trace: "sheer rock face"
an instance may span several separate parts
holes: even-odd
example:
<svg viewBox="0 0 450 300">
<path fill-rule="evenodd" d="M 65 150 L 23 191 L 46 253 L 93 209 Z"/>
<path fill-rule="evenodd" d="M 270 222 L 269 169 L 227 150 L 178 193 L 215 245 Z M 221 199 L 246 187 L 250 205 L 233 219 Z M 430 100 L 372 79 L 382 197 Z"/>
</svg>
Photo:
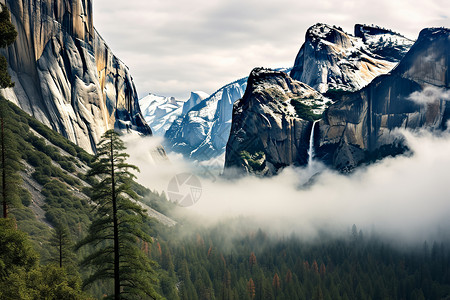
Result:
<svg viewBox="0 0 450 300">
<path fill-rule="evenodd" d="M 402 128 L 411 129 L 426 128 L 431 130 L 444 128 L 450 114 L 450 108 L 448 104 L 450 97 L 449 91 L 450 39 L 450 29 L 424 29 L 420 34 L 418 40 L 394 70 L 390 74 L 378 77 L 371 84 L 359 91 L 341 96 L 340 100 L 330 107 L 319 124 L 320 132 L 317 136 L 316 143 L 316 157 L 326 162 L 333 167 L 340 170 L 349 170 L 362 163 L 378 158 L 399 153 L 404 150 L 403 138 L 395 129 Z"/>
<path fill-rule="evenodd" d="M 348 34 L 338 27 L 318 23 L 307 30 L 305 41 L 296 57 L 294 67 L 290 74 L 292 78 L 304 82 L 322 93 L 329 91 L 356 91 L 367 85 L 377 76 L 388 73 L 399 61 L 414 43 L 410 40 L 389 30 L 356 24 L 355 29 L 355 35 Z"/>
<path fill-rule="evenodd" d="M 423 128 L 433 130 L 444 129 L 450 116 L 450 75 L 450 29 L 434 28 L 422 30 L 417 41 L 394 69 L 389 73 L 375 78 L 370 84 L 358 91 L 342 93 L 335 98 L 336 102 L 325 111 L 320 122 L 314 128 L 314 139 L 315 159 L 325 162 L 332 168 L 346 172 L 364 163 L 388 156 L 402 153 L 408 148 L 399 129 L 417 130 Z M 265 175 L 273 174 L 283 167 L 290 165 L 305 165 L 307 161 L 307 150 L 313 122 L 300 119 L 291 108 L 292 99 L 299 97 L 305 104 L 308 98 L 320 99 L 321 95 L 306 84 L 294 80 L 285 74 L 265 69 L 254 69 L 249 77 L 247 89 L 242 99 L 236 102 L 233 109 L 233 119 L 230 137 L 226 148 L 225 174 L 234 175 L 233 168 L 244 172 Z M 330 39 L 334 42 L 344 46 L 348 41 L 339 34 Z"/>
<path fill-rule="evenodd" d="M 226 147 L 225 168 L 225 175 L 232 175 L 237 169 L 237 173 L 254 173 L 262 175 L 271 175 L 276 173 L 279 169 L 288 165 L 305 165 L 307 161 L 308 142 L 313 122 L 299 118 L 292 103 L 293 99 L 301 100 L 305 99 L 315 99 L 320 102 L 324 101 L 323 96 L 306 84 L 294 80 L 285 73 L 262 68 L 255 68 L 249 76 L 247 88 L 243 97 L 234 103 L 233 112 L 233 119 L 230 136 Z"/>
<path fill-rule="evenodd" d="M 101 135 L 109 128 L 134 129 L 144 134 L 151 134 L 150 128 L 142 117 L 138 103 L 137 93 L 127 67 L 113 54 L 99 34 L 94 30 L 92 15 L 92 0 L 3 0 L 10 10 L 12 22 L 16 28 L 18 35 L 16 42 L 6 49 L 1 50 L 8 60 L 10 74 L 15 82 L 15 87 L 2 91 L 5 97 L 9 99 L 42 122 L 90 152 L 94 152 Z"/>
</svg>

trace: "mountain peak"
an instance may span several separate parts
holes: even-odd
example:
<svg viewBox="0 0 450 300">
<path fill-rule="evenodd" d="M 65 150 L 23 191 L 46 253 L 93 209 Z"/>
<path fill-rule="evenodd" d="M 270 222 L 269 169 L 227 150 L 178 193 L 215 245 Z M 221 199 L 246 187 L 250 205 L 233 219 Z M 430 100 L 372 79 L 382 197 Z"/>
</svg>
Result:
<svg viewBox="0 0 450 300">
<path fill-rule="evenodd" d="M 317 23 L 306 30 L 305 41 L 309 41 L 313 43 L 317 43 L 321 41 L 329 42 L 335 44 L 342 44 L 347 47 L 349 43 L 349 35 L 340 27 L 335 26 L 322 23 Z"/>
<path fill-rule="evenodd" d="M 365 86 L 379 75 L 388 73 L 402 58 L 412 45 L 412 41 L 390 30 L 375 26 L 355 24 L 355 36 L 345 32 L 340 27 L 317 23 L 307 30 L 305 41 L 296 58 L 294 66 L 290 74 L 292 78 L 303 82 L 323 93 L 330 91 L 356 91 Z"/>
<path fill-rule="evenodd" d="M 441 36 L 445 36 L 450 37 L 450 28 L 440 27 L 432 27 L 428 28 L 424 28 L 419 34 L 418 41 L 422 41 L 424 39 L 429 39 L 429 40 L 437 38 Z"/>
<path fill-rule="evenodd" d="M 421 31 L 417 41 L 411 48 L 402 60 L 392 72 L 400 74 L 402 77 L 410 79 L 422 84 L 431 84 L 440 87 L 450 88 L 450 85 L 448 73 L 450 68 L 450 59 L 448 53 L 448 49 L 450 49 L 450 29 L 446 28 L 426 28 Z"/>
<path fill-rule="evenodd" d="M 190 98 L 186 101 L 184 102 L 182 110 L 182 114 L 183 116 L 188 113 L 190 109 L 197 105 L 204 100 L 210 96 L 206 93 L 202 91 L 191 91 Z"/>
<path fill-rule="evenodd" d="M 265 80 L 270 78 L 271 80 L 273 77 L 273 75 L 277 75 L 283 77 L 281 78 L 286 78 L 287 74 L 285 72 L 273 70 L 273 69 L 261 67 L 257 67 L 252 70 L 248 79 L 248 85 L 251 86 L 257 85 L 261 83 Z"/>
</svg>

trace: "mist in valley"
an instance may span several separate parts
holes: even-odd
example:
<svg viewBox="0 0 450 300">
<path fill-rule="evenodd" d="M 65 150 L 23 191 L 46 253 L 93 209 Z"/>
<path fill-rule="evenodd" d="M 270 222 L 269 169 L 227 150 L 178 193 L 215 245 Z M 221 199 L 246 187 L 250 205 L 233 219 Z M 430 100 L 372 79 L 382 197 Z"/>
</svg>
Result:
<svg viewBox="0 0 450 300">
<path fill-rule="evenodd" d="M 450 184 L 449 180 L 450 160 L 450 132 L 433 133 L 423 130 L 415 132 L 401 130 L 397 133 L 403 134 L 410 151 L 404 155 L 386 158 L 372 165 L 359 168 L 351 174 L 345 175 L 329 169 L 319 162 L 315 161 L 307 167 L 288 167 L 276 176 L 265 178 L 250 176 L 232 180 L 226 179 L 197 163 L 186 160 L 176 154 L 169 154 L 169 161 L 155 163 L 149 150 L 160 144 L 163 140 L 153 137 L 144 139 L 130 136 L 125 138 L 130 156 L 129 162 L 138 166 L 142 172 L 137 174 L 139 183 L 153 190 L 167 192 L 168 183 L 176 174 L 185 173 L 196 174 L 201 181 L 201 197 L 194 205 L 178 209 L 178 213 L 189 215 L 203 226 L 214 228 L 237 221 L 240 225 L 227 227 L 230 233 L 241 231 L 246 219 L 253 228 L 260 228 L 265 232 L 278 236 L 295 236 L 305 239 L 312 239 L 324 232 L 337 236 L 348 233 L 354 224 L 367 235 L 374 234 L 405 244 L 421 244 L 425 241 L 446 240 L 448 236 L 450 208 Z M 216 163 L 220 165 L 220 158 Z"/>
</svg>

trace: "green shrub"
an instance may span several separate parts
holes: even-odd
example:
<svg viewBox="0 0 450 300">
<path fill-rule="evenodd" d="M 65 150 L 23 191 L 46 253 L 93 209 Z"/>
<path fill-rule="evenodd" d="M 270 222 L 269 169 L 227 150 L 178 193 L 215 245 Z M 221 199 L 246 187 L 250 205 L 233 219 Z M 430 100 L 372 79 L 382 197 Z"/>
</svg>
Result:
<svg viewBox="0 0 450 300">
<path fill-rule="evenodd" d="M 253 170 L 257 171 L 261 171 L 264 167 L 265 153 L 262 151 L 257 152 L 253 154 L 250 154 L 247 150 L 246 152 L 245 150 L 240 152 L 240 157 L 246 161 Z"/>
<path fill-rule="evenodd" d="M 312 107 L 309 106 L 303 103 L 302 103 L 300 99 L 292 99 L 291 102 L 295 109 L 298 117 L 301 118 L 305 120 L 312 121 L 320 119 L 323 116 L 320 114 L 316 114 L 312 112 Z"/>
<path fill-rule="evenodd" d="M 32 204 L 32 199 L 31 195 L 27 189 L 21 188 L 20 192 L 20 196 L 22 204 L 26 207 L 27 207 Z"/>
<path fill-rule="evenodd" d="M 74 167 L 73 163 L 72 163 L 68 161 L 60 161 L 59 163 L 62 168 L 69 172 L 71 172 L 71 173 L 76 171 L 75 167 Z"/>
<path fill-rule="evenodd" d="M 25 153 L 25 155 L 24 159 L 30 164 L 35 167 L 37 167 L 51 164 L 51 160 L 44 154 L 40 152 L 31 150 L 27 150 Z"/>
<path fill-rule="evenodd" d="M 83 150 L 82 150 L 77 153 L 77 157 L 82 161 L 89 165 L 90 165 L 91 161 L 93 160 L 93 156 L 89 154 Z"/>
<path fill-rule="evenodd" d="M 50 181 L 50 180 L 49 176 L 47 176 L 38 171 L 34 171 L 36 172 L 33 172 L 32 177 L 35 181 L 42 185 L 44 185 Z"/>
</svg>

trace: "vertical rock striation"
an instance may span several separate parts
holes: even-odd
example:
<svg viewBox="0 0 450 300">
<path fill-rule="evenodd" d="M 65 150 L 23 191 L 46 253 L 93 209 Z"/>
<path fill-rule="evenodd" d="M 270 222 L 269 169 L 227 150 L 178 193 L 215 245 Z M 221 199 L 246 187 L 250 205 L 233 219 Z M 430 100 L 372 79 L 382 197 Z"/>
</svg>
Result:
<svg viewBox="0 0 450 300">
<path fill-rule="evenodd" d="M 10 73 L 16 84 L 14 88 L 2 91 L 5 97 L 9 99 L 43 123 L 55 130 L 90 152 L 94 152 L 100 137 L 107 129 L 115 127 L 134 129 L 144 134 L 151 134 L 150 128 L 142 117 L 139 107 L 137 93 L 128 69 L 111 51 L 105 42 L 93 27 L 92 8 L 92 0 L 3 0 L 10 10 L 12 21 L 18 32 L 17 40 L 13 45 L 2 51 L 8 61 Z"/>
<path fill-rule="evenodd" d="M 327 108 L 314 128 L 314 138 L 311 142 L 315 151 L 315 158 L 340 171 L 349 171 L 360 165 L 385 157 L 403 153 L 407 148 L 404 139 L 398 129 L 415 130 L 419 129 L 440 130 L 445 128 L 450 116 L 450 75 L 450 29 L 442 28 L 422 29 L 417 41 L 404 56 L 395 46 L 378 48 L 379 44 L 369 42 L 373 35 L 393 34 L 379 28 L 357 27 L 357 37 L 367 43 L 367 48 L 377 55 L 385 55 L 386 60 L 394 61 L 401 56 L 401 60 L 391 72 L 377 77 L 361 90 L 351 91 L 360 87 L 352 76 L 348 77 L 348 82 L 344 82 L 348 92 L 332 94 L 336 102 Z M 233 168 L 243 172 L 266 175 L 274 174 L 281 168 L 290 165 L 305 165 L 312 124 L 309 113 L 305 113 L 308 104 L 312 110 L 323 101 L 321 94 L 305 84 L 294 80 L 285 74 L 265 69 L 254 69 L 250 75 L 246 92 L 242 99 L 234 104 L 232 128 L 226 151 L 225 174 L 232 174 Z M 324 32 L 327 41 L 335 45 L 340 45 L 344 48 L 351 43 L 339 28 Z M 311 58 L 311 62 L 320 65 L 322 52 L 316 48 L 309 57 L 316 57 L 317 61 Z M 334 76 L 325 78 L 317 76 L 319 71 L 311 82 L 317 87 Z M 337 74 L 345 69 L 336 69 L 333 60 L 329 60 L 331 69 L 322 74 Z M 300 99 L 301 105 L 294 100 Z M 313 115 L 314 119 L 321 117 Z"/>
<path fill-rule="evenodd" d="M 253 173 L 261 175 L 272 175 L 277 173 L 279 169 L 289 165 L 306 165 L 308 160 L 308 143 L 313 121 L 305 118 L 295 106 L 296 102 L 304 103 L 307 111 L 309 107 L 317 107 L 325 101 L 322 95 L 307 85 L 292 79 L 286 73 L 262 68 L 255 68 L 249 76 L 247 88 L 243 97 L 234 104 L 233 111 L 233 119 L 230 136 L 226 147 L 225 168 L 225 175 L 232 175 L 236 171 L 240 173 Z"/>
<path fill-rule="evenodd" d="M 422 30 L 417 41 L 395 69 L 390 74 L 381 76 L 372 81 L 368 86 L 357 92 L 343 95 L 339 101 L 327 110 L 320 124 L 319 144 L 316 150 L 316 156 L 338 170 L 349 170 L 365 162 L 403 152 L 405 147 L 402 136 L 397 133 L 395 129 L 402 128 L 413 130 L 423 128 L 432 130 L 443 129 L 450 115 L 449 71 L 450 63 L 450 29 L 438 28 Z"/>
</svg>

